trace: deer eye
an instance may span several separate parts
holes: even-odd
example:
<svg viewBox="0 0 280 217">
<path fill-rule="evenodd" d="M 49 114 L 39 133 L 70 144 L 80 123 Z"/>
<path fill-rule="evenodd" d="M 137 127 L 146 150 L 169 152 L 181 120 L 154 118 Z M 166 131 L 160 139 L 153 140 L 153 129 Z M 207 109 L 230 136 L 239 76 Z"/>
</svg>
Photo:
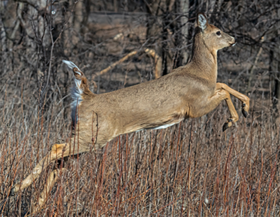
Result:
<svg viewBox="0 0 280 217">
<path fill-rule="evenodd" d="M 219 31 L 217 31 L 216 34 L 217 36 L 221 36 L 221 32 Z"/>
</svg>

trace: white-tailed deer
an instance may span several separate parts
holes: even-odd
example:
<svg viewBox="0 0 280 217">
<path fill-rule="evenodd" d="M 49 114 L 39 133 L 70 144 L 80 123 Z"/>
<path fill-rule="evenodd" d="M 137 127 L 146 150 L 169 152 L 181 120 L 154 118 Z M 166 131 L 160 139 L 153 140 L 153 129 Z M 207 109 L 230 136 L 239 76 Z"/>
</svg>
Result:
<svg viewBox="0 0 280 217">
<path fill-rule="evenodd" d="M 235 44 L 235 39 L 214 26 L 209 24 L 206 18 L 203 14 L 199 14 L 197 21 L 197 31 L 194 39 L 193 58 L 187 65 L 175 69 L 169 74 L 158 79 L 115 91 L 98 95 L 91 92 L 83 72 L 73 63 L 69 61 L 63 61 L 74 74 L 74 86 L 72 92 L 73 101 L 72 106 L 72 119 L 76 133 L 69 142 L 61 144 L 55 144 L 47 156 L 42 159 L 33 170 L 31 174 L 23 180 L 20 184 L 16 184 L 12 189 L 13 194 L 28 187 L 41 173 L 49 164 L 60 158 L 85 152 L 89 152 L 91 148 L 97 149 L 102 147 L 116 136 L 144 129 L 159 129 L 168 127 L 177 123 L 187 118 L 193 118 L 200 117 L 208 113 L 214 109 L 225 99 L 230 113 L 230 117 L 223 127 L 224 130 L 232 126 L 239 118 L 230 97 L 230 93 L 242 102 L 242 111 L 244 116 L 247 116 L 249 108 L 249 98 L 222 83 L 216 83 L 217 77 L 217 51 L 222 48 L 231 46 Z M 36 207 L 37 210 L 46 200 L 46 193 L 50 190 L 55 178 L 55 172 L 53 172 L 50 177 Z"/>
</svg>

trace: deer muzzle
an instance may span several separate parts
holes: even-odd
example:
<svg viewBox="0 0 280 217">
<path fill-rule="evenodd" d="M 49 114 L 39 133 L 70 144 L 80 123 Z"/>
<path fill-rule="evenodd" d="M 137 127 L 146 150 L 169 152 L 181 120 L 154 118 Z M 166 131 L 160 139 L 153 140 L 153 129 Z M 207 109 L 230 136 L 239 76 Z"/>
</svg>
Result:
<svg viewBox="0 0 280 217">
<path fill-rule="evenodd" d="M 234 37 L 231 37 L 232 41 L 230 44 L 230 47 L 232 47 L 236 45 L 236 42 Z"/>
</svg>

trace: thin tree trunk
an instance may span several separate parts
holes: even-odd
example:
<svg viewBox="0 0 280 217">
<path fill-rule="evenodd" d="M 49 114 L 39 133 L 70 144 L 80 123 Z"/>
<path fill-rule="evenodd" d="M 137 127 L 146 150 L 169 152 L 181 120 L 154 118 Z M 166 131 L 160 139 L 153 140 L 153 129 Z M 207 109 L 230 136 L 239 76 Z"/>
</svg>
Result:
<svg viewBox="0 0 280 217">
<path fill-rule="evenodd" d="M 181 40 L 182 38 L 182 45 L 185 46 L 188 44 L 188 37 L 187 37 L 189 33 L 188 17 L 189 13 L 189 0 L 180 0 L 181 12 L 182 13 L 181 22 L 182 30 L 181 28 L 182 35 Z M 186 49 L 182 49 L 182 65 L 185 65 L 187 63 L 188 59 L 188 50 Z"/>
<path fill-rule="evenodd" d="M 146 38 L 150 47 L 154 50 L 155 50 L 157 55 L 162 55 L 163 49 L 163 45 L 162 47 L 160 43 L 158 43 L 161 38 L 161 26 L 162 24 L 159 15 L 162 15 L 162 11 L 161 8 L 163 4 L 160 0 L 154 0 L 156 1 L 151 0 L 147 0 L 145 1 L 147 13 L 147 21 Z M 159 76 L 161 76 L 161 72 L 159 72 Z"/>
<path fill-rule="evenodd" d="M 280 75 L 280 42 L 276 40 L 275 45 L 274 47 L 273 45 L 273 50 L 270 51 L 270 71 L 272 71 L 272 79 L 274 80 L 273 94 L 273 106 L 277 114 L 278 114 L 279 108 L 280 102 L 279 104 L 280 96 L 280 81 L 279 83 Z M 280 26 L 279 22 L 274 28 L 275 28 L 274 33 L 276 39 L 279 34 L 280 32 L 279 30 Z M 280 17 L 280 8 L 279 10 L 278 8 L 277 13 L 275 13 L 276 18 L 279 19 Z M 280 115 L 277 115 L 277 119 L 278 117 Z"/>
</svg>

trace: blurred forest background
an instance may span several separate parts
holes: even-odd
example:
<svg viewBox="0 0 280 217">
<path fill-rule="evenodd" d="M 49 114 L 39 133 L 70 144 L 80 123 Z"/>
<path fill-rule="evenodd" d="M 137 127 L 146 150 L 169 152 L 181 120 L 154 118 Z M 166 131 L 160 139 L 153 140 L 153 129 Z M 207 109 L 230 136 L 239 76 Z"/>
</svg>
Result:
<svg viewBox="0 0 280 217">
<path fill-rule="evenodd" d="M 241 104 L 236 99 L 232 99 L 240 116 L 237 126 L 222 134 L 222 125 L 230 115 L 224 103 L 211 113 L 199 119 L 189 120 L 167 129 L 143 131 L 119 137 L 97 152 L 79 156 L 78 160 L 70 161 L 67 166 L 69 170 L 61 174 L 45 206 L 37 215 L 94 216 L 235 216 L 278 216 L 280 211 L 279 181 L 280 177 L 279 165 L 280 53 L 280 0 L 274 0 L 79 0 L 1 0 L 0 5 L 0 85 L 0 202 L 6 202 L 0 211 L 6 216 L 22 216 L 30 210 L 30 204 L 37 201 L 49 172 L 45 171 L 39 180 L 20 194 L 5 200 L 13 184 L 22 180 L 48 151 L 53 143 L 68 138 L 70 130 L 70 112 L 72 75 L 63 67 L 62 60 L 71 60 L 84 72 L 89 81 L 91 90 L 96 93 L 103 93 L 155 79 L 190 61 L 196 16 L 198 12 L 204 12 L 210 22 L 236 39 L 238 45 L 218 51 L 218 80 L 249 96 L 251 100 L 250 116 L 247 120 L 241 117 Z"/>
</svg>

